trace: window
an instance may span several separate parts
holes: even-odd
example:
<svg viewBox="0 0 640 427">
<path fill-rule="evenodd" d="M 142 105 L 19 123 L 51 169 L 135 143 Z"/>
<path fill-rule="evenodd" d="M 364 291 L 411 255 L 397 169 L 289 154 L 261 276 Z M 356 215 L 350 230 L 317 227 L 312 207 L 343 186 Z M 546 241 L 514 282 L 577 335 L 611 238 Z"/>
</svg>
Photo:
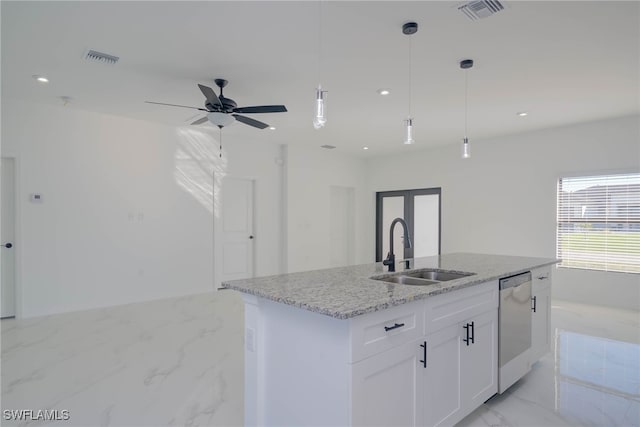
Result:
<svg viewBox="0 0 640 427">
<path fill-rule="evenodd" d="M 563 259 L 559 267 L 564 267 L 632 273 L 640 273 L 640 173 L 614 175 L 560 178 L 558 185 L 557 224 L 557 257 Z"/>
</svg>

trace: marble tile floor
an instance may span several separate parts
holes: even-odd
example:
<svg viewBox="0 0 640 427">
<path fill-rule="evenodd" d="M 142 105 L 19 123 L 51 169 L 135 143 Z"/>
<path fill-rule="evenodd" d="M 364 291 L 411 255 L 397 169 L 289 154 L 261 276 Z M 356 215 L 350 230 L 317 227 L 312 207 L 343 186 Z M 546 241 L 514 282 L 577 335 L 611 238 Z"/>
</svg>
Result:
<svg viewBox="0 0 640 427">
<path fill-rule="evenodd" d="M 243 307 L 240 295 L 233 290 L 192 296 L 22 320 L 6 319 L 1 321 L 1 330 L 2 426 L 236 426 L 243 424 Z M 530 373 L 502 395 L 495 396 L 459 424 L 464 427 L 551 426 L 640 426 L 640 313 L 555 301 L 552 310 L 553 350 L 535 365 Z M 62 421 L 7 421 L 4 410 L 53 409 L 69 411 L 69 419 Z"/>
</svg>

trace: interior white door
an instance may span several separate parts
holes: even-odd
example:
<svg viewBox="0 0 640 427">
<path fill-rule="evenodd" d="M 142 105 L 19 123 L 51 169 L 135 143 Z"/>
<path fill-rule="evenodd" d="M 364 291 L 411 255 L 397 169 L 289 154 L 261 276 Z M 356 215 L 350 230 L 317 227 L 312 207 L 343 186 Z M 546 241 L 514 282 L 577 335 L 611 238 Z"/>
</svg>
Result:
<svg viewBox="0 0 640 427">
<path fill-rule="evenodd" d="M 253 229 L 254 207 L 254 182 L 250 179 L 245 179 L 225 177 L 222 182 L 222 200 L 221 204 L 222 210 L 222 260 L 221 265 L 222 271 L 221 280 L 228 280 L 241 279 L 253 277 L 254 273 L 254 252 L 255 238 Z"/>
<path fill-rule="evenodd" d="M 329 235 L 330 243 L 330 265 L 333 267 L 345 266 L 354 264 L 354 242 L 355 238 L 354 227 L 354 189 L 350 187 L 330 186 L 330 231 Z"/>
<path fill-rule="evenodd" d="M 15 251 L 14 247 L 15 243 L 15 159 L 11 158 L 1 158 L 1 214 L 0 241 L 1 262 L 0 269 L 1 270 L 0 285 L 1 290 L 0 297 L 0 317 L 14 317 L 16 313 L 15 272 Z"/>
</svg>

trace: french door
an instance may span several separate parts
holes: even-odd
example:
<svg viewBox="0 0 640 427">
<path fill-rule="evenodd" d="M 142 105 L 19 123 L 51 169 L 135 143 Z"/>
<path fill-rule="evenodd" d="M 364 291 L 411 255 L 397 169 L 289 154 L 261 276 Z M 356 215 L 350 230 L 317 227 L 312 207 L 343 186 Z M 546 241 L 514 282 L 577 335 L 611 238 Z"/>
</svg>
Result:
<svg viewBox="0 0 640 427">
<path fill-rule="evenodd" d="M 376 262 L 382 261 L 386 256 L 389 250 L 389 230 L 391 222 L 397 217 L 403 218 L 407 224 L 410 238 L 414 252 L 414 257 L 420 257 L 431 256 L 440 254 L 441 242 L 441 188 L 431 188 L 427 189 L 420 189 L 376 192 Z M 401 225 L 397 225 L 394 230 L 394 253 L 397 259 L 402 259 L 404 243 L 403 238 L 403 229 Z"/>
</svg>

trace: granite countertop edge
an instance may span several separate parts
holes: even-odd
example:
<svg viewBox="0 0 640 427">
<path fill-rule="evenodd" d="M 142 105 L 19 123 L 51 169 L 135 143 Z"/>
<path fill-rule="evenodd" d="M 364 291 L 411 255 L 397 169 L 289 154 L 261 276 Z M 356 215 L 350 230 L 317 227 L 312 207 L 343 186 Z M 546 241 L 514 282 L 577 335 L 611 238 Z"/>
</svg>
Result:
<svg viewBox="0 0 640 427">
<path fill-rule="evenodd" d="M 471 254 L 453 254 L 451 255 L 484 257 L 488 263 L 493 258 L 497 260 L 511 259 L 523 263 L 516 268 L 498 268 L 490 274 L 475 273 L 470 276 L 426 286 L 410 286 L 375 280 L 369 277 L 381 277 L 402 274 L 402 270 L 394 272 L 376 271 L 376 266 L 379 270 L 381 263 L 295 273 L 242 280 L 224 281 L 222 287 L 269 300 L 339 319 L 348 319 L 361 315 L 382 310 L 473 286 L 558 263 L 558 259 L 514 257 L 497 255 Z M 388 297 L 373 297 L 370 302 L 355 301 L 340 308 L 332 307 L 335 295 L 326 296 L 327 304 L 312 298 L 305 298 L 305 295 L 287 295 L 289 282 L 294 280 L 294 285 L 289 287 L 296 291 L 305 291 L 304 285 L 306 275 L 310 284 L 318 281 L 324 272 L 328 275 L 340 274 L 341 269 L 346 273 L 355 270 L 365 270 L 356 278 L 359 283 L 350 285 L 352 289 L 362 290 L 366 286 L 377 286 L 384 285 L 393 291 L 407 290 L 408 294 Z M 343 298 L 340 287 L 334 283 L 325 285 L 322 289 Z M 467 268 L 450 268 L 436 268 L 447 271 L 472 272 Z M 433 269 L 435 267 L 423 267 L 417 258 L 415 267 L 410 270 Z M 423 259 L 435 258 L 444 259 L 445 255 Z M 352 277 L 347 277 L 344 282 L 355 279 Z M 310 297 L 314 291 L 309 290 Z"/>
</svg>

